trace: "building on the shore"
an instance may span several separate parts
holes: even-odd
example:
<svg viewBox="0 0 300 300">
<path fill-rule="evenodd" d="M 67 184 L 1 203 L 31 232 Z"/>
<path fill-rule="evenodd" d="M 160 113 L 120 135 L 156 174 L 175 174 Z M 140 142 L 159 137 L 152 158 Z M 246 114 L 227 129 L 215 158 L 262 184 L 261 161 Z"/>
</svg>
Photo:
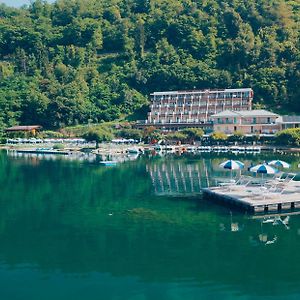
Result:
<svg viewBox="0 0 300 300">
<path fill-rule="evenodd" d="M 10 127 L 5 129 L 5 132 L 9 135 L 25 135 L 36 136 L 37 132 L 43 127 L 39 125 L 30 125 L 28 126 L 16 126 Z"/>
<path fill-rule="evenodd" d="M 206 131 L 212 131 L 212 124 L 210 121 L 210 116 L 217 113 L 227 110 L 239 111 L 240 110 L 252 110 L 253 90 L 250 88 L 240 88 L 238 89 L 202 90 L 180 91 L 155 92 L 151 94 L 151 105 L 147 120 L 138 122 L 136 127 L 141 128 L 148 126 L 154 126 L 163 130 L 170 130 L 174 131 L 189 127 L 198 127 L 202 128 Z"/>
<path fill-rule="evenodd" d="M 269 111 L 265 110 L 251 110 L 231 111 L 227 110 L 222 112 L 215 114 L 210 117 L 213 122 L 213 127 L 214 131 L 218 132 L 222 132 L 226 134 L 232 134 L 235 132 L 240 132 L 244 134 L 273 134 L 281 129 L 280 125 L 275 121 L 278 119 L 279 115 Z"/>
<path fill-rule="evenodd" d="M 292 128 L 300 128 L 300 116 L 295 116 L 283 115 L 285 116 L 280 116 L 276 121 L 280 126 L 280 130 L 282 130 Z"/>
</svg>

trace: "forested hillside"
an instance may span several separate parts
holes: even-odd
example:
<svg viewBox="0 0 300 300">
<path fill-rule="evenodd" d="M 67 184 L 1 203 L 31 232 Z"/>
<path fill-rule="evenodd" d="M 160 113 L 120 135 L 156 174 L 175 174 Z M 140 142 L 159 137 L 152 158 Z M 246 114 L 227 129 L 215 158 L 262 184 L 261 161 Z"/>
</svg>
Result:
<svg viewBox="0 0 300 300">
<path fill-rule="evenodd" d="M 300 0 L 234 0 L 228 1 L 212 0 L 59 0 L 52 5 L 38 0 L 28 7 L 17 9 L 0 5 L 0 128 L 18 123 L 27 124 L 40 124 L 47 128 L 56 128 L 66 125 L 113 120 L 136 112 L 148 103 L 149 92 L 165 90 L 240 87 L 253 87 L 255 94 L 255 102 L 273 110 L 300 113 L 300 47 L 299 36 Z"/>
</svg>

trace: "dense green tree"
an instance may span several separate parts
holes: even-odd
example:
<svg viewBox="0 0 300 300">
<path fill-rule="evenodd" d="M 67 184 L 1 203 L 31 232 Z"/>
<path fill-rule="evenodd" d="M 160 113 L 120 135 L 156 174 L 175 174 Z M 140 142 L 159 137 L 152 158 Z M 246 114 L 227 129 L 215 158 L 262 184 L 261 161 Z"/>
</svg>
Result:
<svg viewBox="0 0 300 300">
<path fill-rule="evenodd" d="M 101 129 L 102 130 L 98 129 L 99 130 L 91 130 L 87 132 L 87 133 L 83 135 L 83 138 L 90 142 L 96 142 L 96 148 L 98 148 L 98 144 L 102 142 L 109 141 L 110 141 L 113 139 L 113 135 L 108 131 Z"/>
<path fill-rule="evenodd" d="M 148 96 L 152 91 L 206 88 L 253 87 L 255 94 L 254 103 L 279 112 L 283 109 L 295 113 L 300 113 L 299 99 L 300 71 L 300 7 L 298 1 L 284 0 L 266 1 L 245 0 L 226 2 L 219 0 L 198 1 L 194 0 L 61 0 L 51 3 L 41 0 L 35 0 L 28 7 L 14 8 L 0 5 L 0 127 L 21 123 L 38 123 L 49 129 L 71 124 L 108 121 L 131 115 L 148 104 Z"/>
<path fill-rule="evenodd" d="M 283 130 L 276 134 L 276 143 L 280 145 L 282 145 L 289 146 L 287 145 L 295 146 L 299 146 L 300 144 L 300 128 L 293 128 L 289 129 Z"/>
<path fill-rule="evenodd" d="M 193 143 L 195 141 L 200 141 L 204 134 L 204 131 L 200 128 L 187 128 L 182 131 L 182 133 L 186 135 L 189 142 Z"/>
<path fill-rule="evenodd" d="M 164 138 L 169 141 L 184 142 L 188 140 L 188 135 L 186 133 L 182 132 L 173 132 L 175 133 L 170 133 L 165 136 Z"/>
</svg>

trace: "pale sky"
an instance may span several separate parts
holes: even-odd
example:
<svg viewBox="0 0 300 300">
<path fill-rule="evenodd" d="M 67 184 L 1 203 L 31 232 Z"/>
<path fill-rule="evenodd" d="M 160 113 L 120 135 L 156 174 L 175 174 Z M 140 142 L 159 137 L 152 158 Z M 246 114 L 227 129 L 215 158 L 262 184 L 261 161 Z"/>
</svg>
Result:
<svg viewBox="0 0 300 300">
<path fill-rule="evenodd" d="M 19 7 L 25 4 L 29 4 L 30 2 L 30 0 L 0 0 L 0 3 L 3 3 L 10 6 Z M 55 0 L 51 0 L 48 2 L 52 2 Z"/>
<path fill-rule="evenodd" d="M 3 3 L 10 6 L 18 7 L 23 5 L 24 4 L 29 4 L 30 2 L 30 0 L 0 0 L 0 3 Z"/>
</svg>

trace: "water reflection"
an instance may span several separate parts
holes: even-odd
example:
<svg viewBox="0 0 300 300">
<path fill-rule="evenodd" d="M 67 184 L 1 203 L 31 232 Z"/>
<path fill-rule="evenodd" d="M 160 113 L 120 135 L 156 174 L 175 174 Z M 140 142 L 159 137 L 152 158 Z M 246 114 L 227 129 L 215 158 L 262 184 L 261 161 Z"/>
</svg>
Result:
<svg viewBox="0 0 300 300">
<path fill-rule="evenodd" d="M 158 162 L 154 163 L 150 162 L 146 164 L 146 169 L 150 174 L 154 189 L 156 195 L 183 196 L 192 196 L 201 193 L 201 189 L 210 185 L 210 180 L 208 170 L 208 164 L 212 163 L 203 159 L 202 160 L 188 163 L 184 160 L 173 160 L 171 164 L 170 161 L 162 160 Z"/>
<path fill-rule="evenodd" d="M 23 158 L 7 158 L 4 153 L 0 158 L 0 288 L 3 295 L 16 295 L 20 300 L 25 294 L 27 299 L 83 299 L 84 291 L 88 290 L 89 299 L 101 299 L 104 293 L 106 299 L 200 299 L 205 298 L 252 299 L 270 296 L 287 299 L 299 296 L 300 290 L 298 284 L 300 272 L 298 265 L 300 261 L 299 245 L 300 220 L 298 215 L 248 216 L 202 200 L 195 191 L 210 182 L 216 171 L 221 176 L 228 176 L 216 166 L 225 157 L 213 157 L 169 159 L 140 159 L 110 168 L 73 161 L 39 159 L 38 165 Z M 11 278 L 25 278 L 27 283 L 19 293 L 14 284 L 9 284 Z M 69 290 L 74 291 L 70 298 Z M 173 173 L 177 179 L 172 181 Z M 34 297 L 38 294 L 46 297 Z"/>
<path fill-rule="evenodd" d="M 45 153 L 47 154 L 39 153 L 28 153 L 20 152 L 9 150 L 7 152 L 7 156 L 15 158 L 20 158 L 24 160 L 28 160 L 32 162 L 42 160 L 59 160 L 88 162 L 92 163 L 96 163 L 100 161 L 109 161 L 107 160 L 114 161 L 120 163 L 128 161 L 132 161 L 136 160 L 139 156 L 139 154 L 96 154 L 92 152 L 83 152 L 75 151 L 68 154 L 55 154 Z"/>
</svg>

